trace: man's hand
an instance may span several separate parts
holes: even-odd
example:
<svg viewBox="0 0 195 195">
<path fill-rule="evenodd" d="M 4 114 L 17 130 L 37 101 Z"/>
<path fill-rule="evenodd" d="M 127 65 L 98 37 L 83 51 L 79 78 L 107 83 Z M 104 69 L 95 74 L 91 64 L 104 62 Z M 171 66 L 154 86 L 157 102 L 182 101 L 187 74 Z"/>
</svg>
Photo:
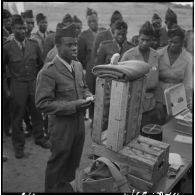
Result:
<svg viewBox="0 0 195 195">
<path fill-rule="evenodd" d="M 77 110 L 81 110 L 86 109 L 91 105 L 91 100 L 90 100 L 81 99 L 77 100 L 77 107 L 76 105 L 77 109 Z"/>
<path fill-rule="evenodd" d="M 95 96 L 93 95 L 86 98 L 87 102 L 88 100 L 92 102 L 96 101 L 95 100 Z"/>
</svg>

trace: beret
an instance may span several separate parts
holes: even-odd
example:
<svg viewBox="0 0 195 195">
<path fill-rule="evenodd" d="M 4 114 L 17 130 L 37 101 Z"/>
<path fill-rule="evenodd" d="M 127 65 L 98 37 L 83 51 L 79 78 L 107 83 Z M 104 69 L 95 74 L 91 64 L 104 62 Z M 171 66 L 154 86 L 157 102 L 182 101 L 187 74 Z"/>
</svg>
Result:
<svg viewBox="0 0 195 195">
<path fill-rule="evenodd" d="M 168 8 L 165 15 L 165 20 L 171 21 L 177 23 L 177 16 L 174 12 L 174 11 L 169 8 Z"/>
<path fill-rule="evenodd" d="M 98 13 L 94 10 L 90 8 L 87 8 L 86 15 L 86 16 L 90 16 L 94 14 L 98 15 L 96 14 Z"/>
<path fill-rule="evenodd" d="M 56 36 L 63 37 L 69 37 L 76 38 L 76 25 L 73 23 L 67 26 L 63 26 L 65 27 L 61 26 L 63 28 L 57 28 L 56 31 Z M 60 26 L 59 24 L 58 27 Z"/>
<path fill-rule="evenodd" d="M 40 13 L 36 15 L 36 19 L 37 23 L 38 23 L 43 20 L 47 18 L 46 17 L 43 13 Z"/>
<path fill-rule="evenodd" d="M 149 21 L 148 21 L 144 23 L 141 27 L 139 31 L 139 34 L 143 34 L 149 36 L 153 36 L 154 35 L 154 31 L 152 25 Z"/>
<path fill-rule="evenodd" d="M 33 14 L 32 10 L 26 10 L 26 11 L 21 13 L 21 16 L 24 18 L 33 18 Z"/>
</svg>

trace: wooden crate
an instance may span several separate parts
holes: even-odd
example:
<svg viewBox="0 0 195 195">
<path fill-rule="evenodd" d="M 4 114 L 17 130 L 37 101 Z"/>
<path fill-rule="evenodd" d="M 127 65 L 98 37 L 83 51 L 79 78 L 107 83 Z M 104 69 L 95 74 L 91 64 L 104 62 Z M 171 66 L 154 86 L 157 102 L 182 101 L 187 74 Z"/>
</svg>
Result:
<svg viewBox="0 0 195 195">
<path fill-rule="evenodd" d="M 97 77 L 96 86 L 96 94 L 92 137 L 93 143 L 91 149 L 93 150 L 90 152 L 96 156 L 103 156 L 119 164 L 122 174 L 126 176 L 128 180 L 130 188 L 136 191 L 145 191 L 149 192 L 158 181 L 162 177 L 167 173 L 168 167 L 169 145 L 165 143 L 141 136 L 140 135 L 140 129 L 142 114 L 142 104 L 144 96 L 145 84 L 145 75 L 141 78 L 127 82 L 123 82 L 112 80 L 109 116 L 108 127 L 106 131 L 102 132 L 103 116 L 105 96 L 105 79 Z"/>
<path fill-rule="evenodd" d="M 123 148 L 124 145 L 126 145 L 133 139 L 139 135 L 142 115 L 142 104 L 144 95 L 145 85 L 145 77 L 143 76 L 142 78 L 129 82 L 123 82 L 112 80 L 111 92 L 110 99 L 110 104 L 109 117 L 108 128 L 107 135 L 108 133 L 107 146 L 116 152 Z M 94 118 L 92 134 L 92 140 L 96 143 L 101 144 L 101 137 L 103 120 L 103 116 L 105 96 L 105 79 L 97 77 L 96 84 L 96 94 L 94 114 Z"/>
<path fill-rule="evenodd" d="M 159 180 L 162 177 L 167 173 L 168 169 L 169 145 L 165 143 L 148 138 L 141 136 L 139 136 L 133 140 L 126 146 L 118 152 L 111 150 L 105 145 L 101 145 L 94 143 L 92 145 L 92 154 L 105 157 L 119 164 L 121 169 L 121 173 L 126 176 L 128 180 L 130 185 L 136 189 L 149 191 Z M 104 144 L 106 139 L 104 134 Z"/>
</svg>

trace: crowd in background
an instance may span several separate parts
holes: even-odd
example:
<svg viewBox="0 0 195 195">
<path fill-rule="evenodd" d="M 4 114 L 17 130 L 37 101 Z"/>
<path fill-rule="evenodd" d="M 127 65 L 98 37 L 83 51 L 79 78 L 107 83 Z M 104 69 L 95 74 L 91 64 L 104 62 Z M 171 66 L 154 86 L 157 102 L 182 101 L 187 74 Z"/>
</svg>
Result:
<svg viewBox="0 0 195 195">
<path fill-rule="evenodd" d="M 176 13 L 172 10 L 168 8 L 165 14 L 165 26 L 163 26 L 163 19 L 156 13 L 151 14 L 151 21 L 144 21 L 140 28 L 139 32 L 129 40 L 127 40 L 127 33 L 130 28 L 124 20 L 121 12 L 117 10 L 112 13 L 109 26 L 105 28 L 99 28 L 98 23 L 98 14 L 94 9 L 87 8 L 86 17 L 88 27 L 87 31 L 82 29 L 82 22 L 76 15 L 72 16 L 67 13 L 56 26 L 56 32 L 48 30 L 48 20 L 44 13 L 40 13 L 34 16 L 32 10 L 27 10 L 19 15 L 11 15 L 8 10 L 3 10 L 3 111 L 3 129 L 6 136 L 11 136 L 16 158 L 24 158 L 24 153 L 25 137 L 33 135 L 35 143 L 46 149 L 53 149 L 50 140 L 50 131 L 53 125 L 50 119 L 51 110 L 41 111 L 35 104 L 35 92 L 39 85 L 37 82 L 37 74 L 49 64 L 55 62 L 57 56 L 59 52 L 58 42 L 57 37 L 61 36 L 72 37 L 71 33 L 75 34 L 77 41 L 77 54 L 74 59 L 82 64 L 84 78 L 91 94 L 95 95 L 95 91 L 96 79 L 92 72 L 93 67 L 97 65 L 109 64 L 112 56 L 116 53 L 120 54 L 119 61 L 136 60 L 140 60 L 146 62 L 151 66 L 150 71 L 147 75 L 147 79 L 145 97 L 143 103 L 142 127 L 147 124 L 154 123 L 162 125 L 167 121 L 165 101 L 163 97 L 164 90 L 169 87 L 178 83 L 183 83 L 185 87 L 187 97 L 188 107 L 192 110 L 192 89 L 193 67 L 192 63 L 193 47 L 193 31 L 186 31 L 179 26 Z M 111 86 L 111 82 L 108 77 L 106 85 L 108 101 L 105 101 L 105 108 L 103 128 L 107 130 L 109 109 L 109 95 Z M 89 116 L 93 123 L 94 105 L 93 102 L 89 107 Z M 63 29 L 69 28 L 73 23 L 75 27 L 75 31 L 67 30 L 64 35 L 58 34 Z M 38 28 L 37 32 L 33 33 L 32 32 L 36 24 Z M 41 90 L 48 90 L 51 88 L 40 88 L 39 94 Z"/>
</svg>

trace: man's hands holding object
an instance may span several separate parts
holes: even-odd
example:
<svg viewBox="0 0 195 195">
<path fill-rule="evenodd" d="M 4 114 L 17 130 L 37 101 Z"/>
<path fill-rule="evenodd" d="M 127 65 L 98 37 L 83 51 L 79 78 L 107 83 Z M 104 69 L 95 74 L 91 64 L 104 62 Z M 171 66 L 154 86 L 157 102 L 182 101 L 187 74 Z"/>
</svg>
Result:
<svg viewBox="0 0 195 195">
<path fill-rule="evenodd" d="M 77 110 L 81 110 L 86 109 L 92 104 L 90 103 L 94 101 L 94 96 L 89 96 L 91 97 L 87 97 L 86 99 L 79 99 L 78 102 L 77 106 Z"/>
</svg>

